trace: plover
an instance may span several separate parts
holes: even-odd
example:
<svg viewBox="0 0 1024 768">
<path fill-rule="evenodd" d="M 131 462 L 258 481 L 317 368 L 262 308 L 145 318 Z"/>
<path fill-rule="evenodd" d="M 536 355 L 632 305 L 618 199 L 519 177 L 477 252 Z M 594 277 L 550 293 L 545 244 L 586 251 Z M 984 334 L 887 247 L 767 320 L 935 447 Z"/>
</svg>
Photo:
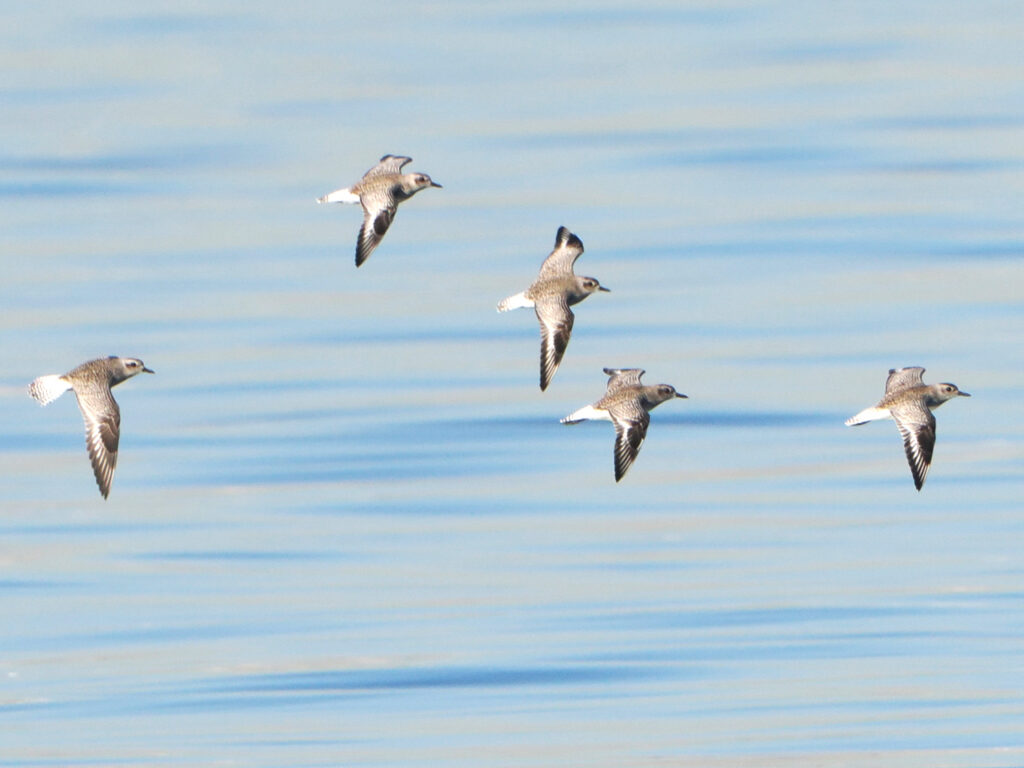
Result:
<svg viewBox="0 0 1024 768">
<path fill-rule="evenodd" d="M 894 420 L 904 442 L 905 451 L 917 490 L 921 489 L 930 466 L 936 437 L 936 423 L 932 411 L 947 401 L 959 396 L 970 397 L 969 393 L 960 391 L 955 384 L 945 383 L 927 385 L 923 383 L 924 367 L 906 367 L 899 369 L 890 369 L 886 384 L 884 397 L 877 405 L 863 410 L 844 422 L 848 426 L 862 425 L 870 421 L 890 418 Z"/>
<path fill-rule="evenodd" d="M 614 453 L 616 483 L 621 479 L 634 461 L 645 438 L 650 421 L 649 411 L 671 398 L 688 398 L 667 384 L 642 385 L 640 379 L 644 372 L 640 369 L 618 369 L 604 368 L 604 373 L 610 376 L 605 395 L 597 402 L 579 409 L 561 420 L 562 424 L 573 424 L 590 419 L 612 420 L 616 434 Z"/>
<path fill-rule="evenodd" d="M 362 265 L 378 245 L 394 219 L 398 204 L 408 199 L 421 190 L 430 187 L 442 188 L 440 184 L 434 183 L 428 175 L 419 173 L 403 174 L 400 169 L 413 160 L 409 157 L 385 155 L 378 164 L 365 173 L 361 180 L 352 186 L 336 190 L 317 199 L 318 203 L 336 202 L 362 205 L 364 217 L 355 252 L 355 263 L 357 267 Z"/>
<path fill-rule="evenodd" d="M 111 356 L 87 362 L 62 375 L 43 375 L 29 384 L 29 394 L 42 405 L 48 404 L 70 389 L 74 391 L 85 423 L 87 448 L 99 489 L 104 498 L 108 497 L 117 460 L 120 426 L 120 410 L 110 391 L 112 387 L 142 372 L 153 373 L 139 359 Z"/>
<path fill-rule="evenodd" d="M 541 340 L 540 367 L 540 390 L 546 390 L 563 357 L 574 324 L 574 315 L 569 307 L 582 301 L 594 292 L 600 291 L 609 292 L 595 278 L 578 276 L 573 273 L 573 265 L 584 250 L 583 245 L 578 237 L 563 226 L 558 229 L 554 249 L 544 261 L 537 278 L 528 289 L 504 299 L 496 306 L 499 312 L 524 307 L 533 307 L 540 324 Z"/>
</svg>

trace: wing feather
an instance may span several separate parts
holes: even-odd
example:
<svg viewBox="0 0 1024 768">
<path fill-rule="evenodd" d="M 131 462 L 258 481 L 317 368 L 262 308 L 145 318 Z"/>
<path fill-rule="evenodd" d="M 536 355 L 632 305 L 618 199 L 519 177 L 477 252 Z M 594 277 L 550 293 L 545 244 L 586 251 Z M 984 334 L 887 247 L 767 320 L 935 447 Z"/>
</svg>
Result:
<svg viewBox="0 0 1024 768">
<path fill-rule="evenodd" d="M 364 207 L 365 213 L 356 248 L 355 263 L 357 267 L 361 266 L 368 258 L 378 245 L 390 226 L 395 216 L 397 208 L 394 204 L 374 211 Z"/>
<path fill-rule="evenodd" d="M 109 389 L 105 387 L 89 388 L 75 391 L 85 424 L 87 448 L 97 484 L 104 498 L 108 497 L 111 487 L 118 454 L 120 423 L 119 408 Z"/>
<path fill-rule="evenodd" d="M 540 387 L 542 391 L 546 389 L 558 368 L 566 350 L 574 323 L 574 315 L 562 295 L 536 301 L 535 312 L 540 324 L 541 340 L 540 367 Z"/>
<path fill-rule="evenodd" d="M 623 389 L 630 387 L 637 387 L 641 386 L 640 378 L 646 372 L 641 369 L 620 369 L 604 368 L 604 373 L 610 376 L 606 389 L 606 396 Z"/>
<path fill-rule="evenodd" d="M 540 279 L 569 275 L 573 274 L 573 265 L 584 250 L 583 244 L 578 237 L 563 226 L 559 228 L 554 249 L 545 260 L 542 265 L 539 274 Z"/>
<path fill-rule="evenodd" d="M 633 401 L 629 403 L 622 403 L 610 409 L 616 434 L 614 453 L 616 482 L 620 481 L 635 460 L 646 435 L 650 420 L 649 414 Z"/>
<path fill-rule="evenodd" d="M 926 406 L 914 404 L 900 407 L 892 410 L 892 416 L 903 439 L 905 451 L 917 490 L 921 490 L 931 463 L 936 437 L 936 422 L 934 416 Z"/>
<path fill-rule="evenodd" d="M 363 179 L 370 178 L 381 175 L 401 173 L 401 169 L 407 164 L 412 162 L 412 158 L 403 156 L 385 155 L 380 160 L 377 165 L 370 169 L 364 174 Z"/>
<path fill-rule="evenodd" d="M 885 388 L 885 394 L 888 395 L 893 392 L 900 391 L 923 384 L 923 376 L 925 369 L 921 367 L 906 367 L 899 369 L 890 369 Z"/>
</svg>

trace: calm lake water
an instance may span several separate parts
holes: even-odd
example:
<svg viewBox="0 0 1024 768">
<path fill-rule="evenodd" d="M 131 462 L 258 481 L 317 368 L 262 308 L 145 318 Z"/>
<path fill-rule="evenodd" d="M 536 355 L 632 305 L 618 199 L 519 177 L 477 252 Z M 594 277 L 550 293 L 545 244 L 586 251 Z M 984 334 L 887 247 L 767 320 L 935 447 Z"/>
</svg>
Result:
<svg viewBox="0 0 1024 768">
<path fill-rule="evenodd" d="M 1012 766 L 1024 764 L 1024 55 L 1024 16 L 1016 3 L 514 3 L 37 3 L 6 10 L 1 28 L 0 333 L 0 766 L 641 766 Z M 120 385 L 122 450 L 110 500 L 96 493 L 72 396 L 40 409 L 24 391 L 30 379 L 106 354 L 139 356 L 158 373 Z M 612 289 L 580 305 L 571 346 L 548 392 L 537 390 L 538 324 L 529 309 L 498 315 L 496 301 L 529 285 L 562 224 L 586 243 L 577 268 Z M 925 365 L 929 382 L 952 381 L 974 395 L 941 408 L 934 464 L 923 492 L 915 492 L 896 429 L 886 422 L 847 430 L 844 419 L 879 399 L 890 366 Z M 557 419 L 603 394 L 603 367 L 639 367 L 690 396 L 659 407 L 638 460 L 622 483 L 613 482 L 611 425 L 561 426 Z M 359 208 L 314 205 L 315 197 L 354 181 L 384 153 L 405 154 L 443 186 L 405 203 L 381 246 L 360 270 L 352 265 Z"/>
</svg>

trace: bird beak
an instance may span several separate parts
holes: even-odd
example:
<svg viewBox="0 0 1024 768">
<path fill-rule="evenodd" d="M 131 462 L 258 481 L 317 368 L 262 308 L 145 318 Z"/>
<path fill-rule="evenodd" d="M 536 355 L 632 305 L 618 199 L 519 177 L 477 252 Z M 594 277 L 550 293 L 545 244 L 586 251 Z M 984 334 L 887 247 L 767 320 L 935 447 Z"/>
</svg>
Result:
<svg viewBox="0 0 1024 768">
<path fill-rule="evenodd" d="M 957 393 L 961 396 L 967 397 L 971 397 L 970 393 L 962 392 L 964 391 L 960 391 Z"/>
<path fill-rule="evenodd" d="M 153 374 L 155 372 L 154 371 L 146 367 L 143 367 L 142 372 L 147 373 Z"/>
<path fill-rule="evenodd" d="M 598 289 L 599 291 L 606 292 L 611 292 L 610 289 L 607 288 L 603 286 L 599 286 Z"/>
<path fill-rule="evenodd" d="M 431 186 L 434 187 L 439 188 L 443 188 L 442 185 L 439 184 L 435 182 L 431 181 Z"/>
<path fill-rule="evenodd" d="M 688 396 L 684 394 L 680 393 L 676 393 L 676 397 L 679 398 L 688 399 Z"/>
</svg>

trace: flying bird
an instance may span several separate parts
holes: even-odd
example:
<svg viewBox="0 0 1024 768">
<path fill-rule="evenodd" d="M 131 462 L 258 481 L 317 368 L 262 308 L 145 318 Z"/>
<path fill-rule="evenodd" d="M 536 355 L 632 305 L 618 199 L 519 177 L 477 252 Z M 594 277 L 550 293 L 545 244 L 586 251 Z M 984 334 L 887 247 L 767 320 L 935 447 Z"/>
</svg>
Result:
<svg viewBox="0 0 1024 768">
<path fill-rule="evenodd" d="M 558 229 L 554 249 L 542 264 L 537 279 L 526 290 L 503 299 L 496 307 L 499 312 L 524 307 L 533 307 L 540 324 L 541 341 L 540 364 L 540 390 L 546 390 L 564 355 L 574 323 L 574 315 L 570 308 L 597 291 L 609 292 L 596 278 L 575 275 L 572 267 L 585 248 L 578 237 L 563 226 Z"/>
<path fill-rule="evenodd" d="M 120 429 L 120 410 L 111 393 L 112 387 L 140 373 L 153 373 L 140 359 L 111 356 L 86 362 L 62 375 L 44 375 L 33 380 L 29 386 L 29 394 L 42 405 L 46 405 L 70 389 L 74 391 L 85 423 L 87 448 L 99 489 L 104 498 L 108 498 L 117 461 Z"/>
<path fill-rule="evenodd" d="M 364 216 L 356 246 L 355 263 L 358 268 L 363 264 L 378 245 L 394 219 L 399 204 L 423 189 L 430 187 L 442 188 L 440 184 L 434 183 L 428 175 L 420 173 L 403 174 L 400 169 L 413 160 L 409 157 L 390 155 L 384 155 L 378 164 L 365 173 L 360 181 L 348 187 L 336 190 L 317 199 L 318 204 L 336 202 L 362 205 Z"/>
<path fill-rule="evenodd" d="M 573 424 L 592 419 L 608 420 L 613 423 L 616 435 L 614 450 L 615 478 L 619 482 L 635 460 L 646 435 L 650 420 L 649 412 L 663 402 L 675 398 L 688 398 L 685 394 L 678 393 L 673 386 L 667 384 L 643 385 L 640 380 L 645 371 L 638 369 L 617 369 L 605 368 L 603 372 L 609 376 L 605 395 L 597 402 L 579 409 L 561 420 L 562 424 Z"/>
<path fill-rule="evenodd" d="M 899 369 L 890 369 L 883 398 L 877 405 L 863 410 L 845 422 L 847 426 L 858 426 L 874 420 L 890 418 L 894 420 L 904 442 L 905 451 L 917 491 L 921 490 L 931 463 L 936 437 L 936 421 L 932 411 L 951 399 L 959 396 L 970 397 L 969 393 L 960 391 L 955 384 L 945 383 L 927 385 L 923 383 L 924 367 L 906 367 Z"/>
</svg>

